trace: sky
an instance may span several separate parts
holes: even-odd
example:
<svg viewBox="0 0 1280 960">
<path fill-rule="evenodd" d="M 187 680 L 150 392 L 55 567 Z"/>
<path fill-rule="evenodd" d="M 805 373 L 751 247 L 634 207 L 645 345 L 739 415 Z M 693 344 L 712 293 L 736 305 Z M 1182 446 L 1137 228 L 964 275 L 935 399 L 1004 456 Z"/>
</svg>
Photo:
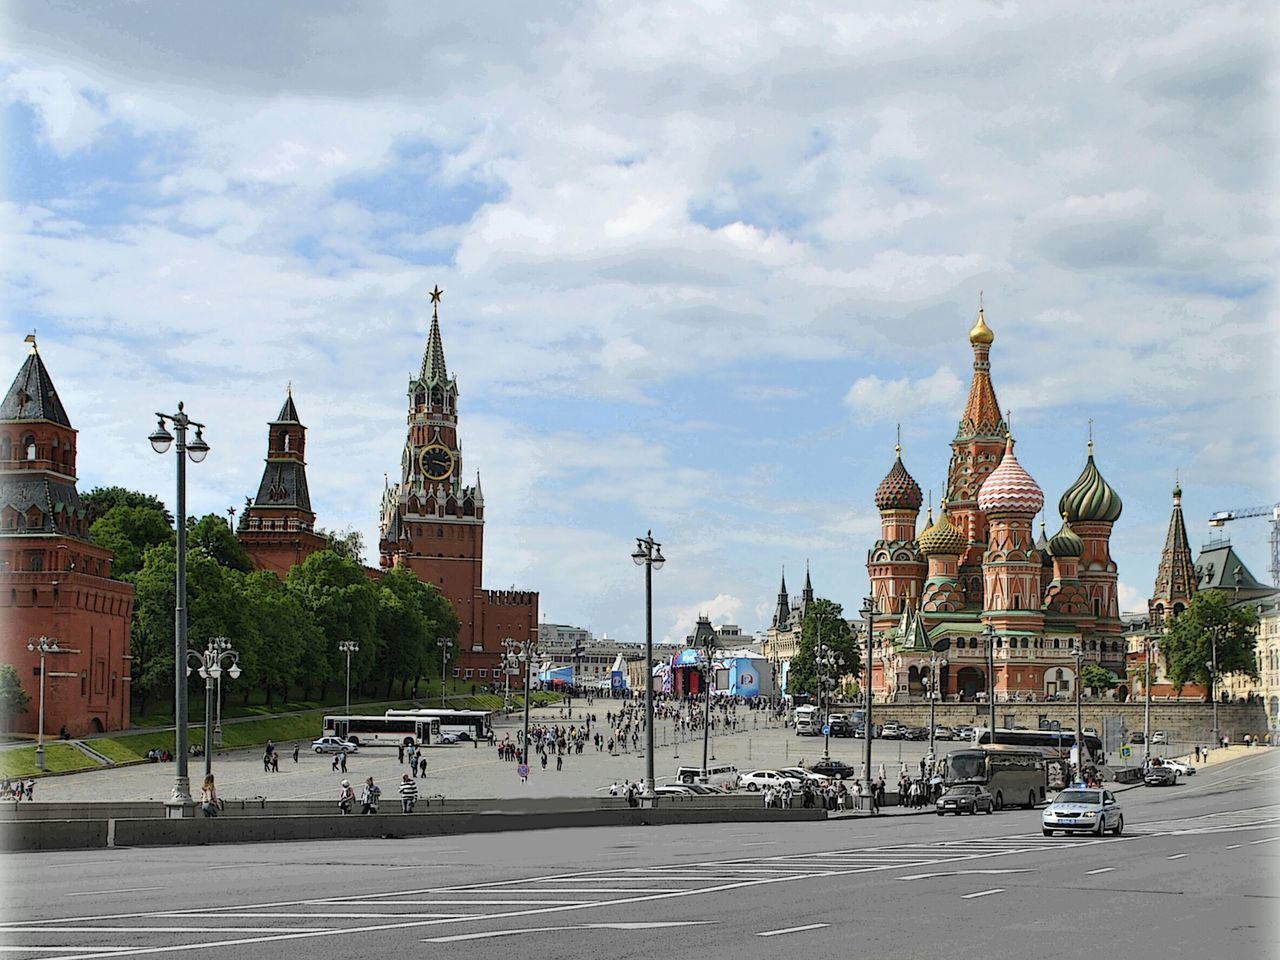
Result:
<svg viewBox="0 0 1280 960">
<path fill-rule="evenodd" d="M 991 373 L 1026 466 L 1053 504 L 1082 470 L 1091 419 L 1099 468 L 1126 504 L 1112 538 L 1124 610 L 1146 610 L 1179 475 L 1193 547 L 1205 540 L 1212 511 L 1276 502 L 1279 327 L 1275 317 L 1277 26 L 1267 3 L 1104 2 L 612 3 L 222 2 L 10 0 L 0 14 L 0 105 L 4 109 L 0 354 L 16 372 L 31 330 L 79 435 L 79 489 L 116 483 L 173 500 L 174 466 L 146 444 L 155 415 L 185 402 L 213 451 L 187 474 L 190 511 L 223 513 L 257 491 L 270 421 L 290 385 L 308 436 L 308 479 L 319 526 L 362 532 L 374 565 L 383 476 L 399 472 L 409 379 L 421 363 L 436 283 L 448 369 L 458 378 L 464 465 L 481 473 L 486 502 L 485 586 L 539 590 L 543 618 L 626 640 L 644 637 L 644 577 L 628 556 L 650 528 L 669 561 L 653 578 L 656 639 L 683 639 L 700 613 L 754 631 L 767 628 L 783 567 L 795 592 L 809 563 L 816 592 L 854 612 L 867 592 L 866 553 L 879 528 L 872 492 L 891 465 L 898 423 L 907 469 L 938 500 L 972 368 L 967 335 L 981 298 L 995 337 Z M 1242 519 L 1227 530 L 1258 578 L 1267 579 L 1267 523 Z"/>
</svg>

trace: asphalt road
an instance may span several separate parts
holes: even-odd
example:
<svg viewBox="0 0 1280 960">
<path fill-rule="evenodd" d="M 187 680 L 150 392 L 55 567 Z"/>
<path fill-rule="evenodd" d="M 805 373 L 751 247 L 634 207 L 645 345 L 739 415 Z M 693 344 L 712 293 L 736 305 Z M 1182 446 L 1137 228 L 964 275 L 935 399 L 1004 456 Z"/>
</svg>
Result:
<svg viewBox="0 0 1280 960">
<path fill-rule="evenodd" d="M 723 958 L 766 956 L 913 958 L 1221 957 L 1242 960 L 1274 956 L 1277 943 L 1277 858 L 1280 854 L 1280 752 L 1261 752 L 1213 767 L 1173 788 L 1137 788 L 1120 794 L 1127 826 L 1122 838 L 1042 837 L 1037 810 L 965 818 L 905 817 L 794 824 L 561 830 L 482 836 L 7 855 L 0 949 L 7 956 L 75 958 L 206 953 L 221 957 L 326 958 L 433 956 L 525 959 L 530 953 L 565 958 L 684 956 Z"/>
</svg>

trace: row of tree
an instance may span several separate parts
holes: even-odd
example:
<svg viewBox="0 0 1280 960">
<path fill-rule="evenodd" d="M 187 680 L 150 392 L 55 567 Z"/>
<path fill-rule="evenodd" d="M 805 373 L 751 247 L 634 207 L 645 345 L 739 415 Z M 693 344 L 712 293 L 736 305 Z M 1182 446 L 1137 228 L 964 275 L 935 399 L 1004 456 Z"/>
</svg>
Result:
<svg viewBox="0 0 1280 960">
<path fill-rule="evenodd" d="M 404 697 L 423 679 L 440 675 L 439 638 L 448 639 L 452 661 L 459 625 L 450 603 L 432 585 L 422 583 L 407 569 L 392 569 L 373 582 L 359 561 L 359 539 L 348 533 L 329 535 L 331 546 L 292 568 L 284 582 L 270 571 L 257 571 L 225 518 L 211 514 L 188 520 L 187 598 L 189 647 L 201 650 L 211 637 L 227 636 L 238 654 L 241 677 L 224 687 L 224 696 L 261 694 L 268 705 L 297 688 L 305 699 L 326 696 L 346 679 L 346 655 L 337 650 L 339 641 L 354 641 L 360 650 L 351 657 L 352 690 L 390 698 L 396 686 Z M 90 491 L 84 498 L 91 518 L 90 538 L 114 553 L 113 574 L 136 587 L 132 645 L 132 695 L 137 710 L 144 715 L 153 701 L 169 702 L 173 692 L 176 535 L 171 517 L 157 498 L 115 487 Z"/>
</svg>

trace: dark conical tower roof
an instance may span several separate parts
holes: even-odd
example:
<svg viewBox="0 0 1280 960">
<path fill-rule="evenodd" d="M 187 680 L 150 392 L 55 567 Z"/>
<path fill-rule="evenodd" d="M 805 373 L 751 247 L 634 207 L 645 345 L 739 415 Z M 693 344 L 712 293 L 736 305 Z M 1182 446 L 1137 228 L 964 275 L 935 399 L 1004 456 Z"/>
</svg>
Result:
<svg viewBox="0 0 1280 960">
<path fill-rule="evenodd" d="M 285 423 L 301 423 L 293 401 L 290 384 L 287 390 L 287 397 L 275 421 L 271 421 L 276 424 Z"/>
<path fill-rule="evenodd" d="M 0 421 L 50 421 L 71 429 L 69 419 L 37 350 L 34 336 L 29 336 L 26 341 L 30 344 L 29 354 L 0 406 Z"/>
<path fill-rule="evenodd" d="M 785 579 L 785 569 L 782 574 L 777 603 L 773 619 L 773 626 L 780 629 L 785 628 L 790 616 L 790 604 Z"/>
<path fill-rule="evenodd" d="M 446 383 L 448 378 L 438 317 L 438 304 L 443 293 L 438 286 L 431 292 L 433 313 L 427 346 L 425 350 L 420 373 L 420 379 L 429 383 Z"/>
<path fill-rule="evenodd" d="M 1180 485 L 1175 485 L 1172 495 L 1173 504 L 1164 547 L 1162 553 L 1153 592 L 1153 599 L 1170 602 L 1187 601 L 1196 590 L 1198 580 L 1184 521 L 1181 502 L 1182 494 Z"/>
</svg>

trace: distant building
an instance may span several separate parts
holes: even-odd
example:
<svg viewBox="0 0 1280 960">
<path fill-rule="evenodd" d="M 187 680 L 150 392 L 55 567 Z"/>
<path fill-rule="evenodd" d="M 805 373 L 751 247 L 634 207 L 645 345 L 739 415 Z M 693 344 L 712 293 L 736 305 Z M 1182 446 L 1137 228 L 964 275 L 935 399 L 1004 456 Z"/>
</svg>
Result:
<svg viewBox="0 0 1280 960">
<path fill-rule="evenodd" d="M 0 661 L 14 665 L 31 702 L 26 712 L 13 718 L 16 731 L 36 732 L 38 721 L 41 657 L 27 649 L 28 640 L 44 636 L 56 640 L 60 651 L 46 656 L 45 733 L 56 737 L 63 726 L 72 736 L 128 728 L 130 713 L 130 632 L 135 591 L 133 585 L 111 578 L 112 553 L 89 542 L 87 516 L 77 491 L 76 434 L 31 336 L 29 353 L 0 406 L 0 609 L 4 630 L 0 637 Z"/>
<path fill-rule="evenodd" d="M 781 578 L 779 591 L 772 618 L 761 647 L 762 656 L 772 665 L 773 673 L 781 690 L 786 693 L 786 678 L 789 672 L 791 661 L 797 654 L 802 631 L 802 624 L 809 605 L 814 601 L 814 593 L 807 564 L 804 588 L 798 600 L 793 602 L 788 594 L 784 571 Z"/>
<path fill-rule="evenodd" d="M 607 638 L 595 638 L 588 629 L 570 625 L 545 623 L 538 627 L 539 659 L 556 667 L 573 667 L 574 685 L 586 689 L 609 684 L 613 666 L 620 655 L 626 663 L 643 660 L 644 648 L 642 644 Z M 575 650 L 579 651 L 575 658 Z"/>
</svg>

